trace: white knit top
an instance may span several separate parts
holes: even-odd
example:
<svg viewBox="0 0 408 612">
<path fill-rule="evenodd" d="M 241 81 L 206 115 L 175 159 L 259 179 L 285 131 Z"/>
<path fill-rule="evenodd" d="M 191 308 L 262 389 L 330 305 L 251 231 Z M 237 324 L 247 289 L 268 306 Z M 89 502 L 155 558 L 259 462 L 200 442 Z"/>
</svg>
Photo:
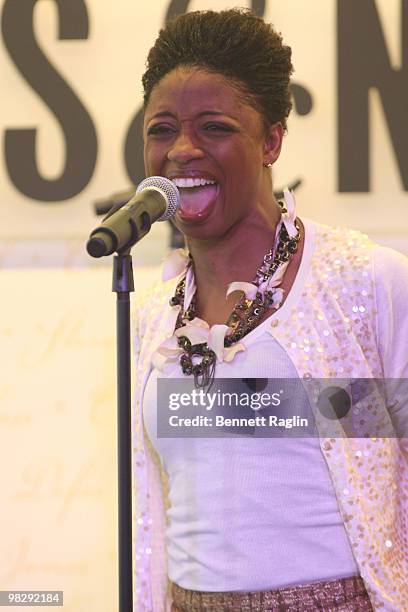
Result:
<svg viewBox="0 0 408 612">
<path fill-rule="evenodd" d="M 241 435 L 216 439 L 200 438 L 157 438 L 157 377 L 182 378 L 179 363 L 170 365 L 161 373 L 154 369 L 150 375 L 145 389 L 143 409 L 145 427 L 168 475 L 170 507 L 168 511 L 167 545 L 169 578 L 182 587 L 193 590 L 214 591 L 245 591 L 268 590 L 284 586 L 338 578 L 359 574 L 339 511 L 337 500 L 327 466 L 316 438 L 255 438 Z M 296 369 L 285 352 L 268 331 L 270 321 L 266 320 L 242 340 L 247 349 L 236 355 L 232 363 L 218 363 L 216 371 L 217 378 L 297 378 Z M 309 412 L 309 406 L 296 406 L 296 414 Z"/>
</svg>

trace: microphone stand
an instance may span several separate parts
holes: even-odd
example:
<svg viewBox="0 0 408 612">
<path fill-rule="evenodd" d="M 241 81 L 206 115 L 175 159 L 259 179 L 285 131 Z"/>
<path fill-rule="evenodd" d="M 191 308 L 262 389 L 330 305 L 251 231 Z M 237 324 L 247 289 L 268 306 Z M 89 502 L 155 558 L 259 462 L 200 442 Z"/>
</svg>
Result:
<svg viewBox="0 0 408 612">
<path fill-rule="evenodd" d="M 131 404 L 130 335 L 130 302 L 129 293 L 134 291 L 132 264 L 130 249 L 139 240 L 150 231 L 152 220 L 166 220 L 176 212 L 179 204 L 179 193 L 174 184 L 165 177 L 148 177 L 140 183 L 133 198 L 124 207 L 120 203 L 109 210 L 100 227 L 95 229 L 91 234 L 86 247 L 89 254 L 98 258 L 116 251 L 118 253 L 114 257 L 112 291 L 117 293 L 117 415 L 118 469 L 118 532 L 119 546 L 118 550 L 119 572 L 119 612 L 133 612 L 132 561 L 132 491 Z M 144 200 L 140 193 L 148 189 L 149 196 Z M 118 216 L 115 221 L 115 212 Z"/>
<path fill-rule="evenodd" d="M 117 423 L 118 467 L 118 528 L 119 596 L 119 612 L 133 612 L 132 563 L 132 475 L 131 464 L 132 460 L 131 443 L 131 406 L 130 331 L 130 292 L 134 291 L 132 260 L 129 248 L 125 251 L 113 257 L 113 268 L 112 291 L 117 293 L 116 323 L 117 329 Z"/>
</svg>

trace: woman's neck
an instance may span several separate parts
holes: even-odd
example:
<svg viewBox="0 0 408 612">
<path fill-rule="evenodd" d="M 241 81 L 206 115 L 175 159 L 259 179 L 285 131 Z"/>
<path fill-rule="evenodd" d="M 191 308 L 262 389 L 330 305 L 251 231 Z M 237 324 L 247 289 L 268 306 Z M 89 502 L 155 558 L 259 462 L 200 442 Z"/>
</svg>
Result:
<svg viewBox="0 0 408 612">
<path fill-rule="evenodd" d="M 234 281 L 243 281 L 250 282 L 254 279 L 256 272 L 261 265 L 265 254 L 272 248 L 277 224 L 281 215 L 278 203 L 267 219 L 263 217 L 249 219 L 245 222 L 230 229 L 221 239 L 208 241 L 192 240 L 187 241 L 189 250 L 193 258 L 196 287 L 196 311 L 198 317 L 214 319 L 215 313 L 219 313 L 218 317 L 223 323 L 225 319 L 225 313 L 230 312 L 242 293 L 233 293 L 226 299 L 226 292 L 229 284 Z"/>
</svg>

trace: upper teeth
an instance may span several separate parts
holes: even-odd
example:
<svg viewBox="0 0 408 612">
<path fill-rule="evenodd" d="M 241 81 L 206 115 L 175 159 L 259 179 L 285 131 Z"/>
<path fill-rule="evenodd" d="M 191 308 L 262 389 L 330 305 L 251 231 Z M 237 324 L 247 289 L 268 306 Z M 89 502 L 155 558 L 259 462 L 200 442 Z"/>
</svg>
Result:
<svg viewBox="0 0 408 612">
<path fill-rule="evenodd" d="M 172 181 L 176 186 L 181 188 L 196 187 L 205 185 L 210 184 L 215 184 L 215 181 L 213 180 L 202 178 L 182 178 L 173 178 Z"/>
</svg>

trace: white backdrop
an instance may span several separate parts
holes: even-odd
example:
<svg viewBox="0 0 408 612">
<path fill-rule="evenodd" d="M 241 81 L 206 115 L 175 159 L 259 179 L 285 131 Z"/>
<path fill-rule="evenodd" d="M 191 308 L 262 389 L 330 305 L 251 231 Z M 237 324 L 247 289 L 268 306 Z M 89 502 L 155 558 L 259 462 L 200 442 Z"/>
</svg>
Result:
<svg viewBox="0 0 408 612">
<path fill-rule="evenodd" d="M 115 321 L 115 296 L 110 291 L 111 283 L 110 270 L 103 268 L 98 270 L 28 269 L 0 270 L 0 281 L 6 296 L 2 301 L 2 315 L 0 325 L 1 362 L 0 397 L 0 449 L 2 502 L 0 512 L 0 590 L 63 590 L 65 612 L 111 612 L 117 609 L 118 591 L 117 566 L 117 492 Z M 148 268 L 138 270 L 135 276 L 136 287 L 144 287 L 154 278 L 155 272 Z M 27 610 L 20 605 L 12 610 Z"/>
</svg>

